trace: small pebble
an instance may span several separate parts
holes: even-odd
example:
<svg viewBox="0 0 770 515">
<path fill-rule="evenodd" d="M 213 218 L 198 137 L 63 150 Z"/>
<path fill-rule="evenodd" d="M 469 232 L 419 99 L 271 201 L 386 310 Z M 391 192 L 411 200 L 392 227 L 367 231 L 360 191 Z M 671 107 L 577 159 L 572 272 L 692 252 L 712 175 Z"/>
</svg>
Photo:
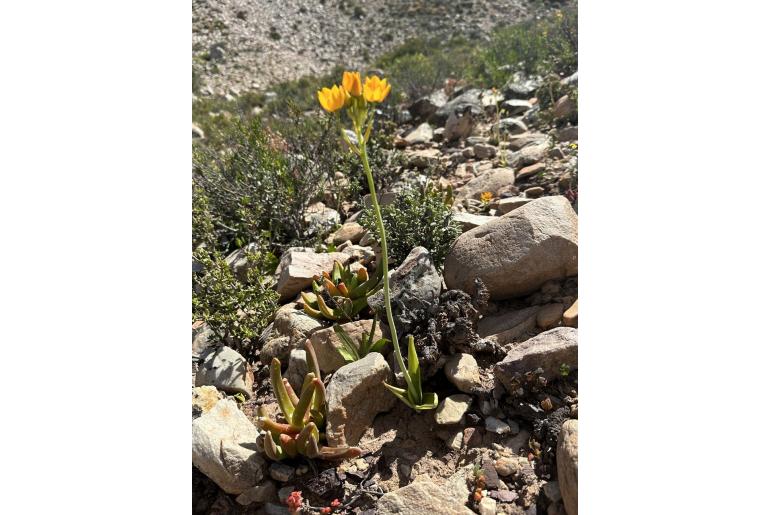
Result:
<svg viewBox="0 0 770 515">
<path fill-rule="evenodd" d="M 496 434 L 502 435 L 503 434 L 507 434 L 511 432 L 511 428 L 508 424 L 501 420 L 494 417 L 487 417 L 485 420 L 485 426 L 487 430 Z"/>
<path fill-rule="evenodd" d="M 269 468 L 269 473 L 271 477 L 277 481 L 285 482 L 292 478 L 294 474 L 294 468 L 288 465 L 281 463 L 272 463 Z"/>
</svg>

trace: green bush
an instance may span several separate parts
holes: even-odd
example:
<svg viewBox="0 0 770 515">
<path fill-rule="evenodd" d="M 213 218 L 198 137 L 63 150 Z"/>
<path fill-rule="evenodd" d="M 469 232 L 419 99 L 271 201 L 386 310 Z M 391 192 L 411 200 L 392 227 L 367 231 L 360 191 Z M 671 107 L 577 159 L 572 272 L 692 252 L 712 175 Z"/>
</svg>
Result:
<svg viewBox="0 0 770 515">
<path fill-rule="evenodd" d="M 387 238 L 389 252 L 395 263 L 400 264 L 414 247 L 423 246 L 429 251 L 437 268 L 441 269 L 452 242 L 462 233 L 458 223 L 453 219 L 451 205 L 445 201 L 445 195 L 430 186 L 423 189 L 410 189 L 400 193 L 392 203 L 381 207 L 382 216 Z M 374 235 L 378 234 L 374 212 L 370 207 L 361 215 L 360 223 Z"/>
<path fill-rule="evenodd" d="M 415 100 L 442 87 L 446 79 L 462 77 L 473 61 L 476 48 L 466 40 L 461 38 L 456 38 L 448 41 L 420 39 L 412 39 L 385 54 L 377 60 L 376 66 L 383 69 L 393 88 L 393 96 L 405 100 Z"/>
<path fill-rule="evenodd" d="M 251 268 L 247 272 L 247 279 L 244 283 L 237 279 L 219 251 L 200 248 L 193 252 L 193 259 L 199 266 L 199 272 L 193 272 L 192 319 L 205 321 L 219 341 L 230 346 L 249 358 L 254 356 L 256 339 L 276 310 L 278 296 L 266 278 L 271 278 L 268 272 L 274 261 L 268 252 L 253 252 L 248 255 Z"/>
<path fill-rule="evenodd" d="M 213 146 L 196 146 L 193 153 L 193 179 L 196 186 L 205 192 L 218 240 L 224 250 L 233 250 L 258 239 L 266 239 L 273 250 L 279 251 L 288 246 L 297 245 L 314 245 L 323 235 L 313 233 L 304 218 L 306 207 L 322 198 L 326 185 L 340 183 L 333 179 L 336 171 L 346 172 L 334 122 L 326 118 L 306 117 L 295 113 L 291 119 L 275 125 L 280 128 L 280 133 L 264 127 L 258 117 L 245 121 L 235 120 L 223 133 L 221 144 Z M 344 192 L 335 196 L 338 203 L 344 199 Z"/>
<path fill-rule="evenodd" d="M 577 4 L 572 4 L 541 19 L 532 19 L 495 30 L 489 43 L 482 48 L 475 70 L 470 75 L 487 86 L 502 87 L 508 79 L 513 71 L 522 71 L 528 74 L 549 75 L 547 74 L 568 75 L 577 70 Z"/>
</svg>

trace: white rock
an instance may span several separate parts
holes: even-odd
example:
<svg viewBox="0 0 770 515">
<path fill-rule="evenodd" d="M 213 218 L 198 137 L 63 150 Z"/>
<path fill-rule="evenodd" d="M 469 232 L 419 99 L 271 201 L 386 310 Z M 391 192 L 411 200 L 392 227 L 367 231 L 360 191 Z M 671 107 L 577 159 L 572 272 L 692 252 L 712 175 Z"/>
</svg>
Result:
<svg viewBox="0 0 770 515">
<path fill-rule="evenodd" d="M 471 405 L 473 401 L 472 397 L 462 394 L 456 394 L 447 397 L 440 402 L 437 408 L 434 416 L 438 425 L 452 425 L 461 423 L 465 414 Z"/>
<path fill-rule="evenodd" d="M 326 436 L 330 446 L 347 445 L 356 445 L 363 434 L 372 424 L 377 414 L 391 409 L 397 400 L 395 396 L 382 385 L 384 381 L 391 382 L 391 369 L 380 353 L 370 353 L 364 358 L 346 365 L 335 372 L 327 388 L 327 404 L 328 408 Z"/>
<path fill-rule="evenodd" d="M 235 401 L 228 399 L 222 399 L 211 410 L 192 421 L 192 463 L 228 494 L 239 494 L 259 484 L 265 473 L 266 463 L 256 450 L 257 429 L 254 425 L 238 407 Z"/>
<path fill-rule="evenodd" d="M 444 367 L 444 371 L 447 378 L 461 391 L 465 393 L 472 393 L 474 388 L 480 386 L 480 374 L 478 365 L 473 355 L 462 353 L 451 356 Z"/>
</svg>

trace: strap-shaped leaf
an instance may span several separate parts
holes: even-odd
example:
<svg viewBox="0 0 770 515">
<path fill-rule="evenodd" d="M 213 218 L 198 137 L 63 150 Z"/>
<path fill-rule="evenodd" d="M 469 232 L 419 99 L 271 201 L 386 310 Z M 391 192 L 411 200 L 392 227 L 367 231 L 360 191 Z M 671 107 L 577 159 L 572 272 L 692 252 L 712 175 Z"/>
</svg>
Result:
<svg viewBox="0 0 770 515">
<path fill-rule="evenodd" d="M 398 398 L 408 406 L 414 409 L 415 407 L 409 398 L 407 390 L 390 385 L 386 383 L 383 383 L 385 387 L 389 390 Z"/>
<path fill-rule="evenodd" d="M 308 365 L 308 371 L 313 372 L 315 377 L 320 379 L 322 378 L 316 354 L 313 346 L 311 343 L 310 339 L 306 339 L 305 343 L 306 357 Z"/>
<path fill-rule="evenodd" d="M 382 338 L 370 346 L 369 351 L 370 352 L 380 352 L 386 345 L 390 343 L 390 340 L 386 338 Z"/>
<path fill-rule="evenodd" d="M 273 358 L 270 369 L 270 376 L 271 384 L 279 406 L 287 421 L 291 421 L 291 418 L 294 411 L 294 408 L 284 385 L 281 373 L 281 366 L 280 362 L 277 358 Z"/>
<path fill-rule="evenodd" d="M 415 405 L 413 409 L 420 410 L 427 410 L 436 409 L 438 402 L 438 397 L 435 393 L 429 392 L 425 392 L 423 395 L 423 404 Z"/>
<path fill-rule="evenodd" d="M 335 284 L 341 279 L 342 273 L 342 266 L 340 262 L 336 260 L 334 262 L 332 274 L 331 279 Z"/>
<path fill-rule="evenodd" d="M 301 395 L 294 411 L 291 422 L 292 425 L 297 428 L 302 428 L 307 414 L 310 407 L 315 390 L 314 386 L 311 384 L 306 387 L 302 390 Z M 310 372 L 306 377 L 313 375 Z"/>
<path fill-rule="evenodd" d="M 333 329 L 343 346 L 336 349 L 346 362 L 351 362 L 360 359 L 359 353 L 353 340 L 340 325 L 334 323 Z"/>
<path fill-rule="evenodd" d="M 327 318 L 335 321 L 339 319 L 339 316 L 332 310 L 327 306 L 322 296 L 318 294 L 317 298 L 317 302 L 319 307 L 320 312 Z"/>
<path fill-rule="evenodd" d="M 291 436 L 284 434 L 280 436 L 280 441 L 281 447 L 285 453 L 288 457 L 293 458 L 297 456 L 297 450 L 296 443 L 295 439 Z"/>
<path fill-rule="evenodd" d="M 283 451 L 274 441 L 270 434 L 266 434 L 264 438 L 264 445 L 263 445 L 265 453 L 268 457 L 274 461 L 280 461 L 286 457 L 285 453 Z"/>
<path fill-rule="evenodd" d="M 286 378 L 283 379 L 284 386 L 295 409 L 299 400 L 297 396 L 292 387 Z"/>
</svg>

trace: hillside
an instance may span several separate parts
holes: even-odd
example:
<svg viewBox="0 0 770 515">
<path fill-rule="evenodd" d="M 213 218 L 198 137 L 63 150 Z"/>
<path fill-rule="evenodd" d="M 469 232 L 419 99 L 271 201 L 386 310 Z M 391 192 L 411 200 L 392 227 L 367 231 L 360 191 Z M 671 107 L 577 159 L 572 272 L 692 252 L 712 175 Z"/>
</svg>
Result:
<svg viewBox="0 0 770 515">
<path fill-rule="evenodd" d="M 510 24 L 545 8 L 544 3 L 527 0 L 471 0 L 457 1 L 429 0 L 329 0 L 313 2 L 302 0 L 193 0 L 193 29 L 192 48 L 193 68 L 200 81 L 200 89 L 203 94 L 223 94 L 248 90 L 263 90 L 278 82 L 295 79 L 304 75 L 326 73 L 339 63 L 352 67 L 363 66 L 386 51 L 413 37 L 434 38 L 464 37 L 471 40 L 483 40 L 495 26 Z"/>
</svg>

